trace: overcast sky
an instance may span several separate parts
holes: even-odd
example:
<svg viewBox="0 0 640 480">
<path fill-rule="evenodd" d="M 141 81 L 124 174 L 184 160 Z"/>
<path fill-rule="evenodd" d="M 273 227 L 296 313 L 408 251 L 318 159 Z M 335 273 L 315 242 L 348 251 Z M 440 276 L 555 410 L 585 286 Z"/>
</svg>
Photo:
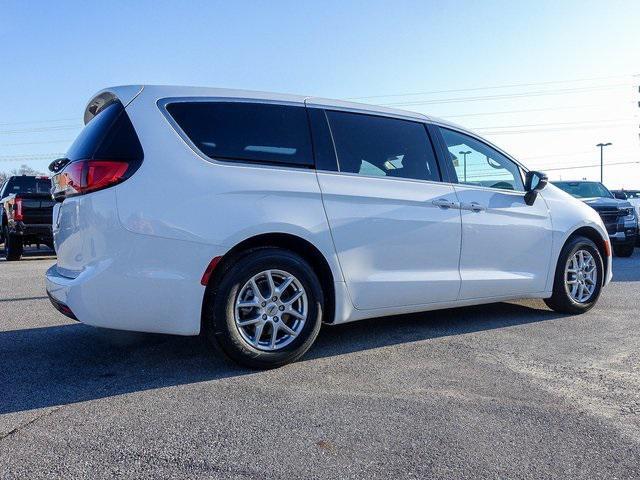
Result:
<svg viewBox="0 0 640 480">
<path fill-rule="evenodd" d="M 24 162 L 43 170 L 53 157 L 64 152 L 80 129 L 84 105 L 97 90 L 116 84 L 181 84 L 252 89 L 305 94 L 385 104 L 447 118 L 474 129 L 533 168 L 547 170 L 552 178 L 599 178 L 599 154 L 596 143 L 613 142 L 605 151 L 605 183 L 610 187 L 640 188 L 640 162 L 640 107 L 640 1 L 553 1 L 455 2 L 434 1 L 352 2 L 341 1 L 189 2 L 127 1 L 91 2 L 0 1 L 0 170 L 9 170 Z"/>
</svg>

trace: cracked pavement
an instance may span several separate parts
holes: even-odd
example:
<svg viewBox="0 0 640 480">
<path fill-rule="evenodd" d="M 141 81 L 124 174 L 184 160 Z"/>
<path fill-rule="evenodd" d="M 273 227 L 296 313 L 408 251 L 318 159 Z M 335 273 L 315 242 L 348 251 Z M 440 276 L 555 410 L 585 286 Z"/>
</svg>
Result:
<svg viewBox="0 0 640 480">
<path fill-rule="evenodd" d="M 0 262 L 0 479 L 8 478 L 391 478 L 636 478 L 640 477 L 640 318 L 637 300 L 640 289 L 640 249 L 632 258 L 614 260 L 614 282 L 605 290 L 598 306 L 583 316 L 562 316 L 549 311 L 540 301 L 522 301 L 378 319 L 323 329 L 317 343 L 302 361 L 273 371 L 253 372 L 217 359 L 200 339 L 99 330 L 70 321 L 51 308 L 44 291 L 43 272 L 56 260 L 32 251 L 23 262 Z"/>
</svg>

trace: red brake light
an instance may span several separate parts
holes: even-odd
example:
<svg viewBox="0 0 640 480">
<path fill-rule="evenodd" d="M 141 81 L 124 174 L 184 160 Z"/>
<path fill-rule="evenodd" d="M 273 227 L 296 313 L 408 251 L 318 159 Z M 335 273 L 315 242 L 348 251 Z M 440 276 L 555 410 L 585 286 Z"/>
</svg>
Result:
<svg viewBox="0 0 640 480">
<path fill-rule="evenodd" d="M 23 221 L 22 201 L 22 197 L 16 196 L 14 200 L 14 214 L 13 216 L 15 221 Z"/>
<path fill-rule="evenodd" d="M 53 177 L 54 189 L 54 197 L 59 198 L 83 194 L 98 190 L 103 189 L 116 184 L 126 179 L 130 163 L 125 161 L 105 160 L 83 160 L 70 163 L 57 175 Z"/>
<path fill-rule="evenodd" d="M 85 191 L 87 192 L 103 188 L 119 182 L 123 179 L 124 175 L 128 168 L 128 163 L 116 161 L 93 160 L 88 162 Z"/>
</svg>

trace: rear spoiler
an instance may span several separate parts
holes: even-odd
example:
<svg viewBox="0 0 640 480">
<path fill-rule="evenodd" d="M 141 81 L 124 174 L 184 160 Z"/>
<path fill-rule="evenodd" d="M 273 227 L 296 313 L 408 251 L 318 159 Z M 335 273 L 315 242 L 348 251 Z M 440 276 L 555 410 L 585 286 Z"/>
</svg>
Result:
<svg viewBox="0 0 640 480">
<path fill-rule="evenodd" d="M 85 125 L 106 107 L 115 101 L 120 101 L 124 107 L 128 106 L 142 91 L 144 87 L 137 85 L 130 85 L 128 86 L 121 86 L 109 88 L 101 91 L 94 95 L 85 108 L 84 117 L 84 123 Z"/>
</svg>

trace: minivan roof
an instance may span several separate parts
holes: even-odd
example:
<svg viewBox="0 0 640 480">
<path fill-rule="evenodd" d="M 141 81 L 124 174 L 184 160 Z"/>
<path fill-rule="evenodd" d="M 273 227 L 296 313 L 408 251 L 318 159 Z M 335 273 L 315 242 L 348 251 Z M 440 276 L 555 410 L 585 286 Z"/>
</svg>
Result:
<svg viewBox="0 0 640 480">
<path fill-rule="evenodd" d="M 309 96 L 245 90 L 205 87 L 181 86 L 146 85 L 126 85 L 107 88 L 94 95 L 87 106 L 84 117 L 86 123 L 95 115 L 97 102 L 99 106 L 107 98 L 117 97 L 125 106 L 140 94 L 146 97 L 150 97 L 155 102 L 162 99 L 177 97 L 204 97 L 237 98 L 255 100 L 282 102 L 328 108 L 337 108 L 366 113 L 375 113 L 423 121 L 427 120 L 433 122 L 454 127 L 461 130 L 469 130 L 452 122 L 415 112 L 375 105 Z"/>
</svg>

